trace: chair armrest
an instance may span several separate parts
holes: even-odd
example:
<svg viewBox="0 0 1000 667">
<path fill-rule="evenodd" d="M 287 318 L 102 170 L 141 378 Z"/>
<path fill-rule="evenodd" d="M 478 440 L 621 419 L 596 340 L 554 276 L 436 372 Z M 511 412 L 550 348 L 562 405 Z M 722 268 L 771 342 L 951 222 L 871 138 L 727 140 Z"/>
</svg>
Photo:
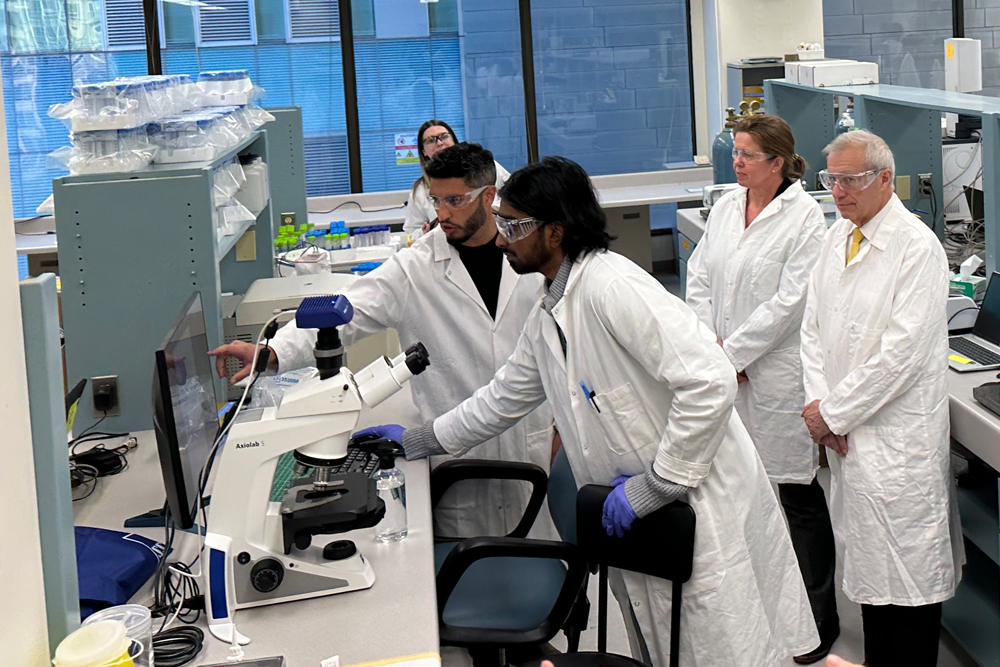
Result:
<svg viewBox="0 0 1000 667">
<path fill-rule="evenodd" d="M 495 643 L 502 644 L 530 643 L 543 636 L 550 638 L 556 634 L 567 619 L 587 581 L 589 566 L 580 548 L 572 543 L 507 537 L 477 537 L 460 541 L 446 558 L 437 575 L 437 596 L 439 617 L 443 618 L 444 611 L 451 595 L 467 570 L 478 561 L 491 558 L 533 558 L 559 560 L 567 565 L 566 578 L 549 615 L 539 627 L 529 630 L 515 631 L 472 629 L 473 635 L 478 635 L 481 642 L 483 632 L 488 632 Z M 451 629 L 461 633 L 461 629 Z"/>
<path fill-rule="evenodd" d="M 528 503 L 518 524 L 507 536 L 511 538 L 525 538 L 538 515 L 546 495 L 548 484 L 548 476 L 542 468 L 534 464 L 527 463 L 470 459 L 459 459 L 445 462 L 432 470 L 430 476 L 431 500 L 432 508 L 436 506 L 445 493 L 451 486 L 460 481 L 478 479 L 487 479 L 525 481 L 532 485 L 532 491 Z"/>
</svg>

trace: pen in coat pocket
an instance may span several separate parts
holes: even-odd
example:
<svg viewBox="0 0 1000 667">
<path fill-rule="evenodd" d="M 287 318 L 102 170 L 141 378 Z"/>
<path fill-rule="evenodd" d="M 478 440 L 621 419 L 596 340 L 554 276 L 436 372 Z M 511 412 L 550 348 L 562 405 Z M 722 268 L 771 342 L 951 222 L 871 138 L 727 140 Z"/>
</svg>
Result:
<svg viewBox="0 0 1000 667">
<path fill-rule="evenodd" d="M 583 381 L 581 381 L 580 385 L 588 402 L 593 406 L 595 410 L 599 413 L 601 412 L 596 402 L 595 396 L 596 396 L 595 392 L 591 391 Z"/>
</svg>

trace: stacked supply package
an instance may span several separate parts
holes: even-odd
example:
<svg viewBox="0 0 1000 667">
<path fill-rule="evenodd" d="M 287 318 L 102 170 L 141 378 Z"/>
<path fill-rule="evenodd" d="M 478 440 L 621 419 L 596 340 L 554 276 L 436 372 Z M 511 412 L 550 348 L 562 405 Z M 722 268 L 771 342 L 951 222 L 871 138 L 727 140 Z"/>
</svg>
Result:
<svg viewBox="0 0 1000 667">
<path fill-rule="evenodd" d="M 56 167 L 68 168 L 72 174 L 83 174 L 136 171 L 154 162 L 170 163 L 210 161 L 233 149 L 273 117 L 254 103 L 264 92 L 253 85 L 246 69 L 218 72 L 203 72 L 195 79 L 188 75 L 170 75 L 118 78 L 114 81 L 74 86 L 71 102 L 51 106 L 49 115 L 64 121 L 69 129 L 72 146 L 60 148 L 50 155 Z"/>
</svg>

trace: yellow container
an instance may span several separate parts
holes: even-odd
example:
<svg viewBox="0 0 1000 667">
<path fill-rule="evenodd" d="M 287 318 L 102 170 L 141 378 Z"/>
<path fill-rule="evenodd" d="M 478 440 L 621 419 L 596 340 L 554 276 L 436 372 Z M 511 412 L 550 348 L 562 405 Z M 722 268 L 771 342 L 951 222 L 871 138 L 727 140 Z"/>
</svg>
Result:
<svg viewBox="0 0 1000 667">
<path fill-rule="evenodd" d="M 133 642 L 128 638 L 125 624 L 120 621 L 108 620 L 84 626 L 66 637 L 57 647 L 53 661 L 54 667 L 134 667 L 134 662 L 129 650 Z"/>
</svg>

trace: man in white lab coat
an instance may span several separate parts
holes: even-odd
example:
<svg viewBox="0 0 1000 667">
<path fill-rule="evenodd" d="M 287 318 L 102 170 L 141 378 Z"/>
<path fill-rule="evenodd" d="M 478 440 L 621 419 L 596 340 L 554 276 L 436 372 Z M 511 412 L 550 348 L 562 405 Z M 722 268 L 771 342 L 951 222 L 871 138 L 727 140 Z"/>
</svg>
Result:
<svg viewBox="0 0 1000 667">
<path fill-rule="evenodd" d="M 402 435 L 408 459 L 441 451 L 460 455 L 510 427 L 546 399 L 551 406 L 577 483 L 615 485 L 604 509 L 604 529 L 622 535 L 635 520 L 684 495 L 697 514 L 693 575 L 684 588 L 680 663 L 688 667 L 774 666 L 819 644 L 810 604 L 778 504 L 754 445 L 732 407 L 736 392 L 736 373 L 712 333 L 682 301 L 669 294 L 654 278 L 626 258 L 608 251 L 606 220 L 585 171 L 569 160 L 551 157 L 516 172 L 501 191 L 498 242 L 518 274 L 542 273 L 547 279 L 546 294 L 533 309 L 513 355 L 492 381 L 453 411 Z M 637 658 L 647 651 L 655 667 L 666 667 L 669 659 L 671 583 L 632 573 L 621 573 L 626 591 L 615 590 L 626 619 L 635 618 L 642 633 L 632 647 Z"/>
<path fill-rule="evenodd" d="M 946 384 L 948 346 L 946 316 L 948 268 L 944 249 L 929 227 L 907 210 L 893 190 L 895 160 L 884 140 L 864 130 L 843 134 L 826 148 L 827 169 L 818 174 L 833 194 L 842 218 L 830 229 L 811 279 L 801 333 L 806 405 L 802 414 L 814 440 L 831 449 L 831 513 L 838 550 L 843 553 L 843 589 L 848 598 L 862 605 L 866 664 L 872 667 L 899 665 L 931 667 L 936 664 L 942 602 L 952 597 L 959 582 L 964 553 L 949 471 L 949 408 Z"/>
<path fill-rule="evenodd" d="M 432 366 L 409 382 L 414 402 L 424 420 L 433 419 L 456 406 L 491 379 L 513 351 L 528 314 L 540 295 L 542 277 L 515 274 L 494 242 L 497 232 L 491 208 L 496 192 L 493 154 L 476 144 L 461 143 L 440 152 L 427 165 L 431 199 L 438 207 L 438 227 L 367 275 L 358 279 L 345 293 L 354 307 L 354 320 L 339 331 L 344 345 L 389 328 L 395 329 L 404 348 L 419 341 L 427 347 Z M 435 511 L 435 533 L 455 537 L 506 534 L 517 525 L 531 491 L 526 482 L 462 481 L 440 500 Z M 507 431 L 475 452 L 477 458 L 534 463 L 548 471 L 553 437 L 551 410 L 542 405 Z M 301 330 L 289 323 L 271 342 L 281 372 L 313 364 L 316 330 Z M 254 347 L 245 343 L 234 343 L 215 350 L 219 372 L 223 375 L 225 358 L 232 354 L 248 365 Z M 554 538 L 556 532 L 544 510 L 533 528 L 533 537 Z"/>
</svg>

